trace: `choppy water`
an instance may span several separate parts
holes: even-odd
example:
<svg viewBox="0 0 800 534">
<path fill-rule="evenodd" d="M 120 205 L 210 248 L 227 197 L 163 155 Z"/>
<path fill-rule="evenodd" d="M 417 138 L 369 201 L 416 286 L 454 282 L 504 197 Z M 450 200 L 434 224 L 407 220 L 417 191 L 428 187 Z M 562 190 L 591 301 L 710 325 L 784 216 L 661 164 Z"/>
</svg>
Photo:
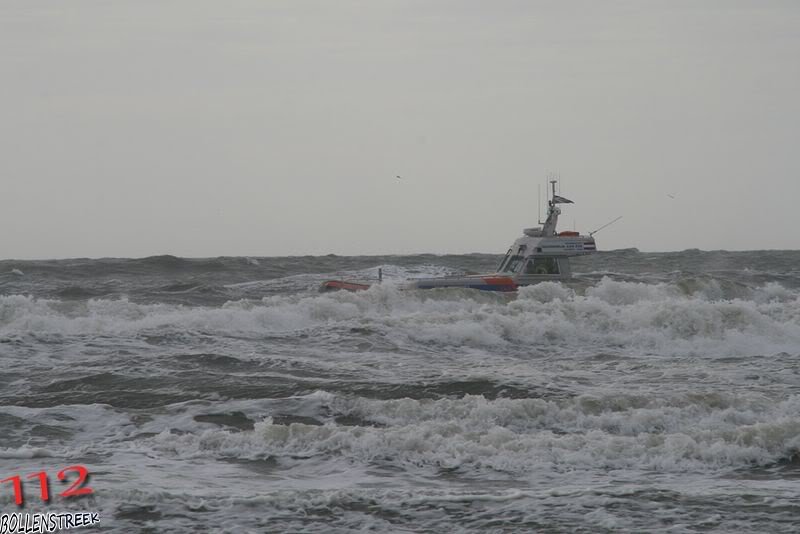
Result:
<svg viewBox="0 0 800 534">
<path fill-rule="evenodd" d="M 800 252 L 699 252 L 652 254 L 632 250 L 604 253 L 572 262 L 579 277 L 570 284 L 546 283 L 521 289 L 516 296 L 460 290 L 400 291 L 391 281 L 408 277 L 491 270 L 500 258 L 488 255 L 434 256 L 258 258 L 20 261 L 0 261 L 0 475 L 24 474 L 82 463 L 90 469 L 96 495 L 68 503 L 55 499 L 47 510 L 79 509 L 100 511 L 103 530 L 124 532 L 263 531 L 333 532 L 367 528 L 378 531 L 709 532 L 798 532 L 800 516 Z M 371 276 L 382 265 L 389 282 L 365 292 L 320 294 L 317 285 L 326 278 Z M 13 509 L 8 483 L 0 494 L 3 512 Z M 34 487 L 24 511 L 37 511 Z"/>
</svg>

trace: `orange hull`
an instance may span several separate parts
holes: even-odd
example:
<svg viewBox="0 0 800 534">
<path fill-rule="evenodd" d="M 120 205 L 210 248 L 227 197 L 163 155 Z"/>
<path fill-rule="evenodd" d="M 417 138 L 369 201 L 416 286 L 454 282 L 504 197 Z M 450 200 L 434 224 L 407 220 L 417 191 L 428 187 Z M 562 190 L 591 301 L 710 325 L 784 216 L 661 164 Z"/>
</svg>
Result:
<svg viewBox="0 0 800 534">
<path fill-rule="evenodd" d="M 338 290 L 357 291 L 369 289 L 370 285 L 336 280 L 331 280 L 323 283 L 321 289 L 321 290 L 326 291 L 334 291 Z"/>
</svg>

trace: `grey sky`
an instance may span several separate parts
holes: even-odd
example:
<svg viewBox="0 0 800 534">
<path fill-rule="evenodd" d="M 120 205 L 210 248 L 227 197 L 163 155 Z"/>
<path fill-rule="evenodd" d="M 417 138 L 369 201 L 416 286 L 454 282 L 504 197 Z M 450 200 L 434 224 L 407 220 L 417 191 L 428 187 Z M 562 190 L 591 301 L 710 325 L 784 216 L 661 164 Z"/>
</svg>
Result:
<svg viewBox="0 0 800 534">
<path fill-rule="evenodd" d="M 600 249 L 635 247 L 644 250 L 798 248 L 800 169 L 800 1 L 704 2 L 323 1 L 317 2 L 216 1 L 40 2 L 4 0 L 0 5 L 0 138 L 0 258 L 174 255 L 184 256 L 449 252 L 503 252 L 523 227 L 535 226 L 537 187 L 552 170 L 563 176 L 562 194 L 577 202 L 565 209 L 561 228 L 591 230 L 622 214 L 625 219 L 597 235 Z"/>
</svg>

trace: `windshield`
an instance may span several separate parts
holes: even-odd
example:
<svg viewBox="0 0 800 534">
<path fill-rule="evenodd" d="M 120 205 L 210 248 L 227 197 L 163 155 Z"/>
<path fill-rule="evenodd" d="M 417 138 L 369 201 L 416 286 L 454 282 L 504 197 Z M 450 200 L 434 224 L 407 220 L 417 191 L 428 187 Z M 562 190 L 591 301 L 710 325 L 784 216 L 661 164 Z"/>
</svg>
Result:
<svg viewBox="0 0 800 534">
<path fill-rule="evenodd" d="M 518 255 L 514 255 L 509 258 L 504 263 L 499 271 L 500 272 L 515 272 L 519 270 L 519 268 L 523 261 L 523 256 Z"/>
<path fill-rule="evenodd" d="M 525 274 L 559 274 L 559 268 L 557 259 L 553 257 L 537 257 L 528 262 L 526 266 Z"/>
<path fill-rule="evenodd" d="M 497 269 L 497 272 L 502 272 L 504 266 L 511 255 L 511 249 L 509 249 L 507 253 L 502 260 L 499 265 Z"/>
</svg>

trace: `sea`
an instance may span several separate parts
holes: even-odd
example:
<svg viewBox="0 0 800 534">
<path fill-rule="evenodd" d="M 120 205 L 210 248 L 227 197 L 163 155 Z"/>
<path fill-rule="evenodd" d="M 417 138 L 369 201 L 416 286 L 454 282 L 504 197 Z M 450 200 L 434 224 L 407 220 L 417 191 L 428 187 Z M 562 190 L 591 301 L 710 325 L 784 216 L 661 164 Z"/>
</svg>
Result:
<svg viewBox="0 0 800 534">
<path fill-rule="evenodd" d="M 98 512 L 97 532 L 544 532 L 795 533 L 800 531 L 800 251 L 699 251 L 653 253 L 631 250 L 604 252 L 573 260 L 574 281 L 527 286 L 512 294 L 459 289 L 403 290 L 405 279 L 493 271 L 501 257 L 488 254 L 451 255 L 258 257 L 99 259 L 0 262 L 0 512 Z M 374 279 L 381 268 L 384 282 L 365 291 L 322 293 L 319 286 L 326 279 Z M 85 466 L 84 495 L 61 495 L 81 474 L 74 466 Z M 20 476 L 24 505 L 15 505 L 14 476 Z M 41 471 L 49 478 L 49 501 L 41 496 Z"/>
</svg>

